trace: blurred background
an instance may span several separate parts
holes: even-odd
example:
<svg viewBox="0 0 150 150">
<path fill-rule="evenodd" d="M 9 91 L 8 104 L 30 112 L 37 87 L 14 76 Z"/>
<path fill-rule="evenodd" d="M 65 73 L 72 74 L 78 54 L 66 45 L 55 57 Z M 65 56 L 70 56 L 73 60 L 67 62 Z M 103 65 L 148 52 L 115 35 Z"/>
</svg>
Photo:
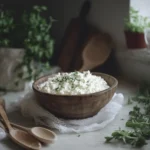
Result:
<svg viewBox="0 0 150 150">
<path fill-rule="evenodd" d="M 0 6 L 1 13 L 0 24 L 1 29 L 0 34 L 1 45 L 0 46 L 0 67 L 1 71 L 0 76 L 0 85 L 1 89 L 14 89 L 14 85 L 16 90 L 22 88 L 22 84 L 20 81 L 38 78 L 42 71 L 43 74 L 47 73 L 55 66 L 59 67 L 61 71 L 69 72 L 72 71 L 79 70 L 86 64 L 86 70 L 97 71 L 107 73 L 118 77 L 122 76 L 131 81 L 136 81 L 149 80 L 150 71 L 149 69 L 150 61 L 149 40 L 150 34 L 149 29 L 150 25 L 149 21 L 150 11 L 148 8 L 150 1 L 146 0 L 141 1 L 139 0 L 115 0 L 111 2 L 108 0 L 51 0 L 33 3 L 14 1 L 12 3 L 6 4 L 2 2 Z"/>
</svg>

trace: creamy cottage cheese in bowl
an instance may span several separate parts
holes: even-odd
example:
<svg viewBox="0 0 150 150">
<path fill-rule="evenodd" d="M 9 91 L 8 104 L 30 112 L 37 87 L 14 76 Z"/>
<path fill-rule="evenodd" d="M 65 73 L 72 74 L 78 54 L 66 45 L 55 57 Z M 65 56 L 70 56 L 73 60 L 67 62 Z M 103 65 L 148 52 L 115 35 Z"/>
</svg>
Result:
<svg viewBox="0 0 150 150">
<path fill-rule="evenodd" d="M 107 74 L 87 71 L 83 72 L 79 72 L 75 71 L 77 72 L 64 73 L 60 73 L 41 77 L 34 82 L 32 87 L 33 87 L 34 92 L 37 102 L 43 107 L 58 117 L 62 118 L 73 119 L 81 119 L 91 117 L 97 114 L 111 99 L 115 92 L 117 88 L 118 82 L 114 77 Z"/>
<path fill-rule="evenodd" d="M 44 92 L 52 94 L 67 95 L 73 95 L 88 94 L 102 91 L 109 88 L 109 86 L 105 80 L 102 77 L 94 75 L 91 74 L 90 71 L 84 71 L 83 73 L 79 72 L 75 71 L 77 72 L 65 73 L 59 73 L 53 77 L 48 78 L 48 80 L 43 83 L 37 86 L 40 88 L 38 89 Z"/>
</svg>

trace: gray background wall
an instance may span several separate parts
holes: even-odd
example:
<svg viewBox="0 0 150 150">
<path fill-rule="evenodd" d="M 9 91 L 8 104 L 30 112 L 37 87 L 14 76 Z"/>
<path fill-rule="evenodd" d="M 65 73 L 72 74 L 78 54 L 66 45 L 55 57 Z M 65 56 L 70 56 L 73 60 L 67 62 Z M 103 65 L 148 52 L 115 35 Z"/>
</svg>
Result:
<svg viewBox="0 0 150 150">
<path fill-rule="evenodd" d="M 85 1 L 83 0 L 50 0 L 48 6 L 49 4 L 48 8 L 49 6 L 49 11 L 50 15 L 52 15 L 55 19 L 59 20 L 54 24 L 53 29 L 53 35 L 55 36 L 57 44 L 56 46 L 58 46 L 59 45 L 62 38 L 65 30 L 71 18 L 76 17 L 77 17 L 83 2 Z"/>
<path fill-rule="evenodd" d="M 126 47 L 124 35 L 123 29 L 124 31 L 124 17 L 128 16 L 129 8 L 129 0 L 114 0 L 110 2 L 110 0 L 93 0 L 92 3 L 92 8 L 91 12 L 89 16 L 89 20 L 95 24 L 98 28 L 103 30 L 109 33 L 113 38 L 117 46 L 117 49 L 120 50 Z"/>
<path fill-rule="evenodd" d="M 91 12 L 90 13 L 88 17 L 89 22 L 90 22 L 96 26 L 100 29 L 105 31 L 109 33 L 113 38 L 117 46 L 117 50 L 121 50 L 125 48 L 126 48 L 125 40 L 123 31 L 124 27 L 124 17 L 128 15 L 129 9 L 129 0 L 91 0 L 92 4 Z M 50 0 L 49 3 L 50 14 L 58 20 L 58 21 L 54 26 L 53 34 L 56 36 L 57 42 L 58 43 L 59 43 L 63 35 L 65 29 L 69 21 L 72 17 L 76 17 L 78 14 L 81 6 L 84 1 L 85 0 Z"/>
</svg>

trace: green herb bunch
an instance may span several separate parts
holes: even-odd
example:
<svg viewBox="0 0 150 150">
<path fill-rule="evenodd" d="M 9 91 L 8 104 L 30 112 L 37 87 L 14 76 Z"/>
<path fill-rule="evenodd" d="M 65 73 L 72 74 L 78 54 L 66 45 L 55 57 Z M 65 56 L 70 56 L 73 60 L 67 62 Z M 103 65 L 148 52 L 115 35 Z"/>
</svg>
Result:
<svg viewBox="0 0 150 150">
<path fill-rule="evenodd" d="M 146 140 L 149 140 L 150 138 L 150 84 L 142 84 L 137 95 L 134 97 L 129 99 L 131 103 L 131 101 L 133 101 L 138 102 L 139 106 L 135 106 L 132 111 L 129 112 L 129 116 L 130 116 L 129 120 L 126 122 L 126 126 L 132 128 L 132 131 L 128 131 L 122 130 L 120 129 L 112 133 L 113 134 L 109 137 L 105 137 L 107 143 L 113 140 L 115 141 L 116 140 L 120 141 L 124 143 L 130 144 L 133 146 L 137 147 L 141 147 L 145 145 L 146 144 Z M 140 107 L 139 107 L 142 103 L 143 108 L 142 110 Z"/>
<path fill-rule="evenodd" d="M 136 10 L 132 7 L 130 7 L 129 13 L 129 17 L 127 18 L 125 18 L 125 31 L 129 31 L 134 32 L 143 33 L 145 28 L 150 27 L 150 21 L 148 17 L 145 17 L 140 15 L 138 10 Z"/>
<path fill-rule="evenodd" d="M 14 28 L 15 26 L 14 19 L 12 15 L 11 16 L 11 12 L 2 10 L 1 8 L 0 10 L 0 47 L 9 47 L 11 44 L 10 40 L 9 35 Z"/>
<path fill-rule="evenodd" d="M 141 135 L 141 132 L 137 130 L 133 131 L 127 131 L 119 129 L 120 130 L 116 130 L 115 133 L 114 131 L 110 137 L 105 137 L 106 141 L 106 142 L 110 142 L 112 140 L 117 140 L 122 142 L 126 144 L 126 143 L 130 144 L 135 147 L 140 147 L 146 144 L 145 138 Z"/>
<path fill-rule="evenodd" d="M 51 29 L 52 25 L 55 20 L 54 20 L 51 16 L 49 21 L 42 16 L 42 12 L 46 11 L 47 9 L 47 7 L 43 6 L 34 6 L 32 12 L 31 10 L 30 14 L 24 13 L 23 20 L 25 26 L 26 32 L 27 30 L 27 35 L 24 41 L 26 52 L 25 50 L 25 54 L 23 64 L 24 65 L 26 69 L 28 74 L 26 77 L 30 79 L 32 78 L 35 79 L 43 69 L 49 69 L 50 67 L 50 60 L 52 56 L 54 48 L 54 40 L 50 34 Z M 40 63 L 41 67 L 35 64 L 34 65 L 35 61 L 37 64 Z"/>
</svg>

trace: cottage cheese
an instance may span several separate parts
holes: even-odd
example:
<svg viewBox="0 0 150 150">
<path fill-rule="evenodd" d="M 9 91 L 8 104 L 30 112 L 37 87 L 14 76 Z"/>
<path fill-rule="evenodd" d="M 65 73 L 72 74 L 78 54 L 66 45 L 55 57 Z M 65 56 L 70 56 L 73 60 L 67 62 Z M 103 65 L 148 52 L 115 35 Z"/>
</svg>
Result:
<svg viewBox="0 0 150 150">
<path fill-rule="evenodd" d="M 41 90 L 41 91 L 53 94 L 70 95 L 76 95 L 93 93 L 101 91 L 106 89 L 109 88 L 109 87 L 105 80 L 99 76 L 93 75 L 89 72 L 91 71 L 86 71 L 82 73 L 75 71 L 77 72 L 65 73 L 58 73 L 56 76 L 48 78 L 48 80 L 47 81 L 43 83 L 38 86 L 39 90 Z"/>
</svg>

